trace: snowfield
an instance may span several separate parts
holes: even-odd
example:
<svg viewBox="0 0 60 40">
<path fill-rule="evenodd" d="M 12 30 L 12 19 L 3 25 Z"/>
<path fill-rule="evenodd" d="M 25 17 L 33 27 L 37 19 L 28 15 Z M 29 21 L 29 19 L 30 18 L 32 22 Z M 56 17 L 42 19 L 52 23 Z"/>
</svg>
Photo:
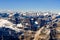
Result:
<svg viewBox="0 0 60 40">
<path fill-rule="evenodd" d="M 2 27 L 9 28 L 16 31 L 16 32 L 20 32 L 22 29 L 17 28 L 17 26 L 20 27 L 21 26 L 22 27 L 24 25 L 20 24 L 16 25 L 11 22 L 9 22 L 9 21 L 4 19 L 0 19 L 0 29 Z"/>
</svg>

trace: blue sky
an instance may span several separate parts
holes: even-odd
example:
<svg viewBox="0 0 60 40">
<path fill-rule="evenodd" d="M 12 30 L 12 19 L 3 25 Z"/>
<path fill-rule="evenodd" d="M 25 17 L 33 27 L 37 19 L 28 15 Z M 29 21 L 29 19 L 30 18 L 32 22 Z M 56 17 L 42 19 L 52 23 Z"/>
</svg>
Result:
<svg viewBox="0 0 60 40">
<path fill-rule="evenodd" d="M 0 0 L 0 9 L 3 9 L 1 10 L 6 9 L 10 9 L 19 10 L 17 9 L 22 10 L 37 10 L 35 11 L 39 10 L 42 11 L 46 10 L 59 11 L 60 11 L 60 0 Z"/>
</svg>

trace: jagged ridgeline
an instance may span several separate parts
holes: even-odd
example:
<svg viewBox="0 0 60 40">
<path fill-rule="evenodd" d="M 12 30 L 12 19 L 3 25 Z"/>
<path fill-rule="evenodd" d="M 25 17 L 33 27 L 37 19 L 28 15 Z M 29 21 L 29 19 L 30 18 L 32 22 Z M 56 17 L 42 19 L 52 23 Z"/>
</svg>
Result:
<svg viewBox="0 0 60 40">
<path fill-rule="evenodd" d="M 51 12 L 8 12 L 10 13 L 6 12 L 0 12 L 0 40 L 59 40 L 60 39 L 59 35 L 60 35 L 59 31 L 60 31 L 59 27 L 60 29 L 60 13 L 55 13 L 55 14 Z"/>
</svg>

